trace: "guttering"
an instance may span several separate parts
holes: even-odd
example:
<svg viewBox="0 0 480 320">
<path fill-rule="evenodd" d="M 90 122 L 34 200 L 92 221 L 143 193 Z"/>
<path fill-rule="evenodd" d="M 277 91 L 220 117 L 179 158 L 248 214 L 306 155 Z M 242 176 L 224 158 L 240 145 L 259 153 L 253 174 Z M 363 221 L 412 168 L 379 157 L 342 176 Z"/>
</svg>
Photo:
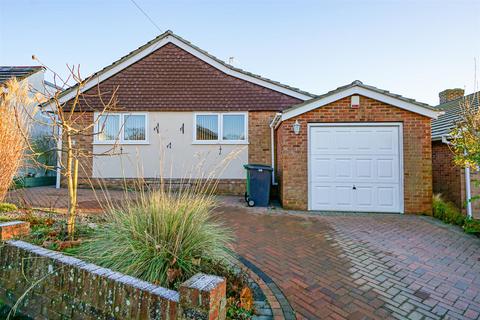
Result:
<svg viewBox="0 0 480 320">
<path fill-rule="evenodd" d="M 470 220 L 472 218 L 472 214 L 471 193 L 471 176 L 470 169 L 467 165 L 464 169 L 465 171 L 465 184 L 466 198 L 467 212 L 467 216 Z M 448 141 L 448 137 L 449 136 L 446 135 L 442 136 L 442 143 L 449 145 L 452 143 Z M 464 154 L 464 155 L 468 155 L 465 149 Z"/>
<path fill-rule="evenodd" d="M 275 178 L 276 174 L 275 167 L 275 140 L 274 138 L 275 130 L 278 126 L 280 122 L 282 114 L 280 113 L 276 113 L 274 117 L 270 123 L 271 139 L 271 164 L 273 169 L 272 174 L 272 185 L 278 185 Z"/>
</svg>

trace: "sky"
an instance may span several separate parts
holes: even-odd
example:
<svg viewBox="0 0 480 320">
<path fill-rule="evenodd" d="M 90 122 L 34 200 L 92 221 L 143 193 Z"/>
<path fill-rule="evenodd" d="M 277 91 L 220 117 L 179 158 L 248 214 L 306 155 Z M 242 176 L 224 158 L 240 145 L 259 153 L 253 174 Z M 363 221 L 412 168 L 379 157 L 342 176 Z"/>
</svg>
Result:
<svg viewBox="0 0 480 320">
<path fill-rule="evenodd" d="M 243 69 L 315 94 L 321 94 L 356 80 L 433 105 L 438 104 L 438 94 L 442 89 L 461 87 L 468 93 L 479 90 L 475 80 L 480 64 L 480 0 L 418 1 L 362 1 L 226 0 L 178 0 L 172 1 L 156 0 L 0 0 L 0 65 L 35 65 L 31 58 L 33 53 L 47 66 L 62 75 L 67 73 L 66 64 L 80 65 L 81 71 L 85 77 L 109 64 L 169 29 L 224 61 L 234 56 L 234 65 Z M 146 14 L 137 8 L 134 1 Z"/>
</svg>

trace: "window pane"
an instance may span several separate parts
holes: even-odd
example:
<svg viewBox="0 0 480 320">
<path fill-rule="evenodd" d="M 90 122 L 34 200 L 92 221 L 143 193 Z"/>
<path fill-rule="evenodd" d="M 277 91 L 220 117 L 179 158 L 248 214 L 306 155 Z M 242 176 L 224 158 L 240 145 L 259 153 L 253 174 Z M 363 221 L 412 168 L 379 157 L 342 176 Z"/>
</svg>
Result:
<svg viewBox="0 0 480 320">
<path fill-rule="evenodd" d="M 145 115 L 125 115 L 124 118 L 125 121 L 123 131 L 124 129 L 124 140 L 135 141 L 142 141 L 146 140 L 146 133 L 145 131 L 146 123 Z"/>
<path fill-rule="evenodd" d="M 119 137 L 119 123 L 120 115 L 103 115 L 98 117 L 98 141 L 108 141 L 117 140 Z"/>
<path fill-rule="evenodd" d="M 223 115 L 223 140 L 245 140 L 245 115 Z"/>
<path fill-rule="evenodd" d="M 218 115 L 196 115 L 196 140 L 218 140 Z"/>
</svg>

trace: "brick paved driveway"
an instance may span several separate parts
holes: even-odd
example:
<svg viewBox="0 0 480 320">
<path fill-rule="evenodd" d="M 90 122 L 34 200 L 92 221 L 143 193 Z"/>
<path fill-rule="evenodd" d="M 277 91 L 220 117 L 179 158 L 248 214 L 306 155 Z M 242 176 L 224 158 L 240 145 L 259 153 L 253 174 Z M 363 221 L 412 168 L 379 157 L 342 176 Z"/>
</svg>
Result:
<svg viewBox="0 0 480 320">
<path fill-rule="evenodd" d="M 300 319 L 385 319 L 389 318 L 408 319 L 478 319 L 480 311 L 480 239 L 465 234 L 459 229 L 438 222 L 431 218 L 405 215 L 339 215 L 321 216 L 254 213 L 254 210 L 235 207 L 221 207 L 222 216 L 235 231 L 238 238 L 234 249 L 258 266 L 276 282 L 288 299 Z"/>
<path fill-rule="evenodd" d="M 236 198 L 221 198 L 223 203 L 218 210 L 220 216 L 234 231 L 237 237 L 235 250 L 257 266 L 276 282 L 288 299 L 300 319 L 385 319 L 389 318 L 410 319 L 478 319 L 480 312 L 480 239 L 465 234 L 458 228 L 445 225 L 431 218 L 406 215 L 326 215 L 292 214 L 279 210 L 253 209 L 243 207 L 243 203 Z M 20 197 L 34 207 L 62 208 L 65 204 L 65 191 L 51 188 L 33 188 L 23 190 Z M 81 190 L 79 201 L 81 207 L 91 212 L 99 212 L 99 207 L 91 191 Z M 108 197 L 120 197 L 123 193 L 113 192 Z M 11 198 L 20 194 L 12 193 Z"/>
</svg>

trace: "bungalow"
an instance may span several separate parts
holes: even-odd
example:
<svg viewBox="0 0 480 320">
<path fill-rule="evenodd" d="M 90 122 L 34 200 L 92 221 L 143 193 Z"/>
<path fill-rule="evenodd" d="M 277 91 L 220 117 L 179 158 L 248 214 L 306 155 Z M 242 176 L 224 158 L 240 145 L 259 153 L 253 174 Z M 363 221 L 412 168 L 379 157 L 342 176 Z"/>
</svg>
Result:
<svg viewBox="0 0 480 320">
<path fill-rule="evenodd" d="M 41 66 L 0 66 L 0 86 L 10 79 L 15 78 L 19 81 L 25 82 L 28 87 L 30 96 L 32 97 L 36 94 L 40 94 L 47 97 L 56 91 L 58 87 L 48 81 L 44 80 L 45 68 Z M 34 123 L 31 134 L 33 138 L 44 135 L 51 135 L 51 127 L 42 125 L 39 123 Z M 43 116 L 41 112 L 37 112 L 35 115 L 37 119 L 42 120 L 38 122 L 49 120 L 49 118 Z"/>
<path fill-rule="evenodd" d="M 154 181 L 161 177 L 175 181 L 186 177 L 202 179 L 212 171 L 219 179 L 218 190 L 223 193 L 243 194 L 245 190 L 244 163 L 262 163 L 274 166 L 273 182 L 278 185 L 281 202 L 286 209 L 315 210 L 423 213 L 431 213 L 432 179 L 430 130 L 432 119 L 437 117 L 438 112 L 427 105 L 356 81 L 319 96 L 264 78 L 237 68 L 218 59 L 168 30 L 163 34 L 93 75 L 83 90 L 86 94 L 81 109 L 85 123 L 91 123 L 100 116 L 101 102 L 89 97 L 99 92 L 112 92 L 117 88 L 117 102 L 122 111 L 102 116 L 97 134 L 77 142 L 93 154 L 101 154 L 116 144 L 117 152 L 113 155 L 92 157 L 84 160 L 81 180 L 100 179 L 105 182 L 115 184 L 124 179 L 143 178 Z M 74 87 L 63 92 L 61 102 L 67 102 L 75 96 Z"/>
</svg>

